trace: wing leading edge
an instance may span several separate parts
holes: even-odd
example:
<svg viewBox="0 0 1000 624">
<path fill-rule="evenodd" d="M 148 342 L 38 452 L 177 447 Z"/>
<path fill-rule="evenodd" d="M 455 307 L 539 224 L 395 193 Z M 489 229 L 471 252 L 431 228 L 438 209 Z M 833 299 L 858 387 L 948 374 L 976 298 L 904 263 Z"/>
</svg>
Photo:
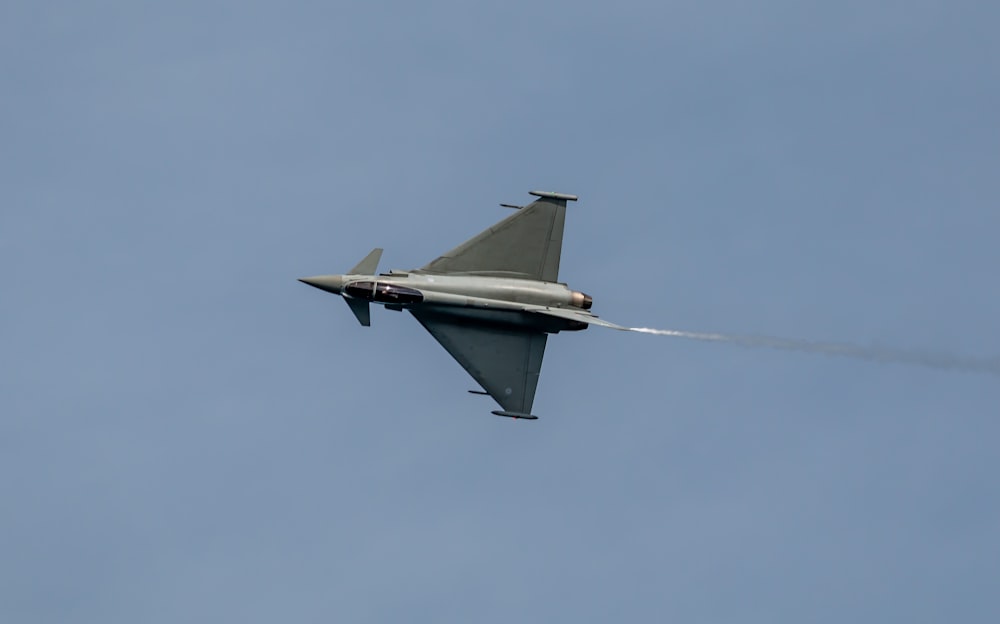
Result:
<svg viewBox="0 0 1000 624">
<path fill-rule="evenodd" d="M 531 192 L 540 198 L 419 269 L 431 273 L 469 273 L 496 274 L 552 282 L 558 281 L 558 277 L 567 201 L 577 200 L 575 196 L 553 193 Z"/>
<path fill-rule="evenodd" d="M 533 418 L 531 410 L 540 372 L 547 337 L 546 333 L 523 331 L 514 329 L 460 324 L 447 318 L 412 309 L 412 314 L 435 339 L 442 345 L 504 410 L 495 414 L 520 418 Z"/>
</svg>

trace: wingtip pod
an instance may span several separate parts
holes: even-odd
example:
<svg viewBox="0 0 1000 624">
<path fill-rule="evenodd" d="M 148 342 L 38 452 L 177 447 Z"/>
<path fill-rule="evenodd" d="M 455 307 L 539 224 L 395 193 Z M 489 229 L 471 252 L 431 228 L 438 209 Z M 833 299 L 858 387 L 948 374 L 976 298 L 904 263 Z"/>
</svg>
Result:
<svg viewBox="0 0 1000 624">
<path fill-rule="evenodd" d="M 539 418 L 534 415 L 516 412 L 495 410 L 490 413 L 498 416 L 509 417 L 515 419 L 536 420 Z"/>
<path fill-rule="evenodd" d="M 529 194 L 536 197 L 570 201 L 577 201 L 578 197 L 575 195 L 553 192 L 543 191 L 529 191 Z"/>
</svg>

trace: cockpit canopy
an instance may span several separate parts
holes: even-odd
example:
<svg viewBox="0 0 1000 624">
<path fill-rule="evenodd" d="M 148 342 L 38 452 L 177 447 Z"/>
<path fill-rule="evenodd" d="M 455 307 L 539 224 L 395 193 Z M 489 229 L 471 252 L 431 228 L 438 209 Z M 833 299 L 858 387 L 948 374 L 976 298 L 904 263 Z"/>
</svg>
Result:
<svg viewBox="0 0 1000 624">
<path fill-rule="evenodd" d="M 418 290 L 401 286 L 379 282 L 365 281 L 359 281 L 347 285 L 344 289 L 345 294 L 351 297 L 381 303 L 404 305 L 423 302 L 423 294 Z"/>
</svg>

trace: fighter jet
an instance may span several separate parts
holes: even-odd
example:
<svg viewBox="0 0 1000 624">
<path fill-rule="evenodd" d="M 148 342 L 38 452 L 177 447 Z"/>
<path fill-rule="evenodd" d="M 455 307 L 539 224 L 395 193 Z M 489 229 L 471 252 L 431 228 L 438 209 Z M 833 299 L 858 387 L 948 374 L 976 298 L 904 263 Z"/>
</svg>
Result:
<svg viewBox="0 0 1000 624">
<path fill-rule="evenodd" d="M 579 198 L 563 193 L 530 191 L 538 199 L 526 206 L 501 205 L 518 211 L 418 269 L 375 274 L 383 250 L 377 247 L 345 274 L 300 278 L 300 282 L 343 297 L 362 326 L 370 326 L 370 303 L 376 303 L 395 311 L 407 310 L 483 388 L 468 392 L 490 396 L 502 407 L 491 414 L 518 419 L 538 419 L 531 412 L 548 334 L 585 329 L 592 324 L 625 330 L 590 313 L 592 298 L 557 281 L 567 203 Z"/>
</svg>

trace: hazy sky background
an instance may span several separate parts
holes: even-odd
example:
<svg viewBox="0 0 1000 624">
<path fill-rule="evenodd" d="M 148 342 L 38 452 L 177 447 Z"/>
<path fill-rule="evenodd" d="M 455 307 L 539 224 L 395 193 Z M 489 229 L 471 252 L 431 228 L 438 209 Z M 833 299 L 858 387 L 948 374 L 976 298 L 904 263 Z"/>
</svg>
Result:
<svg viewBox="0 0 1000 624">
<path fill-rule="evenodd" d="M 296 282 L 298 276 L 345 271 L 377 245 L 386 248 L 382 269 L 417 267 L 508 214 L 497 203 L 524 203 L 535 188 L 579 194 L 567 217 L 561 279 L 595 297 L 595 313 L 624 324 L 922 348 L 983 357 L 1000 356 L 1000 7 L 982 1 L 835 2 L 199 2 L 4 2 L 0 8 L 0 495 L 0 622 L 824 622 L 1000 622 L 1000 378 L 592 329 L 550 338 L 531 423 L 495 418 L 491 400 L 464 392 L 476 385 L 409 315 L 374 309 L 372 328 L 361 328 L 342 301 Z"/>
</svg>

